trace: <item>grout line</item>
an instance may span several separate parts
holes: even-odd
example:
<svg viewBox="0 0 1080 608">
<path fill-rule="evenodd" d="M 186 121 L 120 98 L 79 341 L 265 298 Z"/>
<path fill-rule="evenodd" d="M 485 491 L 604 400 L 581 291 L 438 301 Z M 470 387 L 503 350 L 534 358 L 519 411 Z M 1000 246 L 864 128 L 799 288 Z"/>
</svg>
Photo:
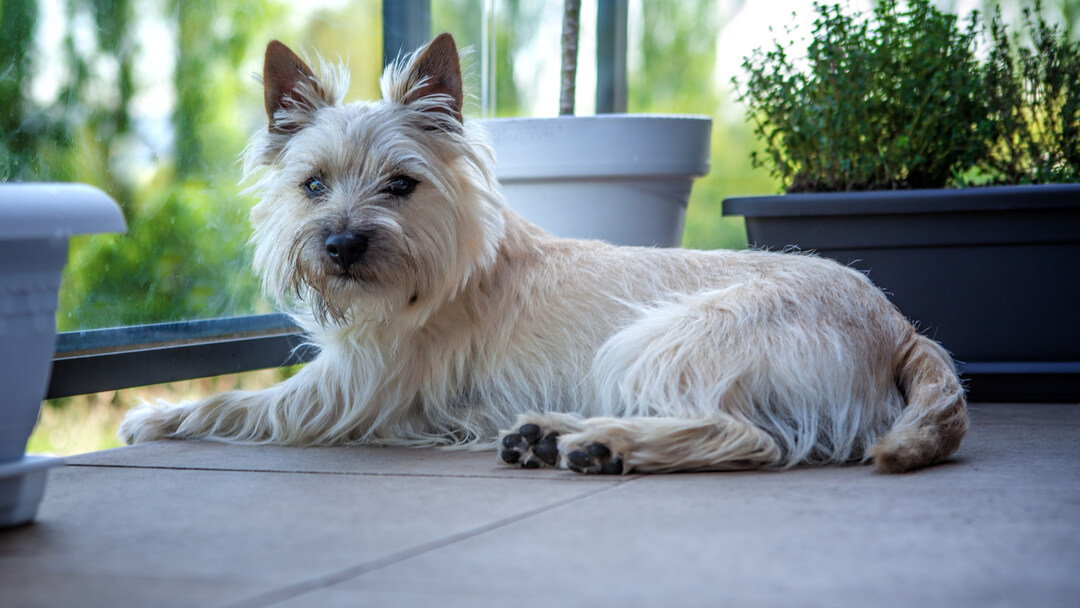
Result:
<svg viewBox="0 0 1080 608">
<path fill-rule="evenodd" d="M 539 507 L 436 540 L 432 541 L 326 575 L 316 577 L 263 593 L 252 598 L 228 605 L 228 608 L 251 608 L 269 606 L 315 591 L 321 590 L 419 556 L 490 532 L 596 495 L 640 479 L 642 475 L 632 475 L 609 485 Z"/>
<path fill-rule="evenodd" d="M 215 467 L 193 467 L 154 465 L 139 465 L 88 463 L 76 463 L 66 462 L 64 466 L 73 467 L 94 468 L 218 472 L 233 473 L 255 473 L 297 475 L 327 475 L 332 476 L 434 478 L 459 479 L 507 479 L 533 481 L 568 481 L 592 483 L 605 481 L 609 482 L 622 480 L 629 481 L 643 476 L 632 474 L 618 477 L 610 476 L 586 475 L 565 471 L 566 475 L 557 477 L 546 475 L 537 476 L 529 475 L 502 475 L 493 473 L 489 474 L 449 474 L 394 472 L 300 470 L 219 468 Z"/>
</svg>

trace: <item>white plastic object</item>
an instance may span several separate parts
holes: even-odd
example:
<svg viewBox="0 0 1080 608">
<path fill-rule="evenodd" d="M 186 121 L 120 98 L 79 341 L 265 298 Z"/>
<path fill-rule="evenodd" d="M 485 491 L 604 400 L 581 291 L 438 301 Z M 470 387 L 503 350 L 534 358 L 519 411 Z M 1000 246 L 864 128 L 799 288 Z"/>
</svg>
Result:
<svg viewBox="0 0 1080 608">
<path fill-rule="evenodd" d="M 36 423 L 41 403 L 46 391 L 55 347 L 55 316 L 62 270 L 67 260 L 69 237 L 76 234 L 127 231 L 119 206 L 101 190 L 82 184 L 30 183 L 1 183 L 0 188 L 0 386 L 4 396 L 0 403 L 0 463 L 4 476 L 0 485 L 0 526 L 17 524 L 27 508 L 18 497 L 40 495 L 44 485 L 44 461 L 37 459 L 29 461 L 24 457 L 25 445 Z"/>
<path fill-rule="evenodd" d="M 711 119 L 704 116 L 622 114 L 577 117 L 488 119 L 479 121 L 490 133 L 497 165 L 497 175 L 508 205 L 531 222 L 558 236 L 601 239 L 615 244 L 672 247 L 681 243 L 685 213 L 693 180 L 708 173 L 711 126 Z"/>
<path fill-rule="evenodd" d="M 36 455 L 26 455 L 16 461 L 0 465 L 0 528 L 24 524 L 34 519 L 45 488 L 47 469 L 64 463 L 63 459 Z"/>
</svg>

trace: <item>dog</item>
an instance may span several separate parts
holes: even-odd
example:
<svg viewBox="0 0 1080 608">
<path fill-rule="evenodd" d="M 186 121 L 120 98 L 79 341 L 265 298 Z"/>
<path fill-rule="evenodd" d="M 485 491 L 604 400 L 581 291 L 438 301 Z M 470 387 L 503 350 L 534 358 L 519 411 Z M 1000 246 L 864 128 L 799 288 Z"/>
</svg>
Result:
<svg viewBox="0 0 1080 608">
<path fill-rule="evenodd" d="M 252 209 L 254 264 L 268 294 L 295 315 L 319 353 L 293 377 L 265 390 L 228 392 L 183 405 L 142 404 L 128 413 L 117 434 L 128 443 L 174 438 L 301 445 L 377 444 L 495 449 L 499 463 L 525 468 L 560 467 L 583 473 L 706 471 L 872 461 L 878 471 L 896 473 L 942 462 L 957 449 L 968 427 L 964 391 L 949 353 L 914 327 L 862 273 L 815 255 L 756 251 L 705 251 L 615 246 L 597 241 L 557 238 L 524 220 L 504 204 L 494 173 L 495 159 L 482 128 L 462 116 L 463 91 L 459 54 L 452 36 L 443 33 L 423 49 L 389 66 L 381 79 L 382 101 L 342 103 L 347 80 L 341 68 L 321 63 L 319 76 L 289 48 L 274 40 L 266 48 L 263 81 L 268 127 L 255 135 L 244 153 L 244 173 L 259 201 Z"/>
</svg>

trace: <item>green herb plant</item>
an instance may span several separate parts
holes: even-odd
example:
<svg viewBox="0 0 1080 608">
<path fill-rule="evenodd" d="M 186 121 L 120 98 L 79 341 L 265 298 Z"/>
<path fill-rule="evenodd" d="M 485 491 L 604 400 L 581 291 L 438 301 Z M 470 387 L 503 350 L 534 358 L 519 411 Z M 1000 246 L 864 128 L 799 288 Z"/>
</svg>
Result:
<svg viewBox="0 0 1080 608">
<path fill-rule="evenodd" d="M 795 59 L 792 42 L 757 51 L 744 60 L 745 79 L 734 84 L 765 150 L 751 157 L 754 167 L 768 167 L 789 192 L 946 187 L 983 183 L 1033 183 L 1080 180 L 1080 51 L 1059 28 L 1049 26 L 1040 16 L 1041 4 L 1024 11 L 1028 47 L 1020 34 L 1009 36 L 998 12 L 989 25 L 987 58 L 980 63 L 976 50 L 984 31 L 975 12 L 964 26 L 952 15 L 941 12 L 928 0 L 881 0 L 869 15 L 847 14 L 840 6 L 815 4 L 816 17 L 805 59 Z"/>
</svg>

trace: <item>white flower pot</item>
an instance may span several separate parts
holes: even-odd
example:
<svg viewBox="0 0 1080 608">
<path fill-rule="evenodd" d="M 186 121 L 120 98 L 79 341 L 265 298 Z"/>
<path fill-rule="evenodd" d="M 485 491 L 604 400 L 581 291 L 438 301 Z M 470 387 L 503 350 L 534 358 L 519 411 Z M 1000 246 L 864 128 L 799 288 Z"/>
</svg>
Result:
<svg viewBox="0 0 1080 608">
<path fill-rule="evenodd" d="M 55 346 L 55 318 L 61 274 L 67 259 L 69 236 L 76 234 L 126 231 L 126 226 L 120 209 L 108 195 L 93 187 L 77 184 L 4 184 L 0 185 L 0 376 L 3 380 L 4 397 L 0 402 L 0 526 L 16 525 L 33 519 L 44 488 L 45 469 L 62 461 L 24 455 L 26 443 L 36 423 L 49 378 Z"/>
<path fill-rule="evenodd" d="M 578 117 L 489 119 L 478 121 L 490 132 L 497 165 L 497 175 L 509 206 L 530 221 L 558 236 L 601 239 L 619 245 L 678 246 L 681 242 L 686 209 L 693 180 L 708 173 L 711 119 L 704 116 L 614 114 Z"/>
</svg>

